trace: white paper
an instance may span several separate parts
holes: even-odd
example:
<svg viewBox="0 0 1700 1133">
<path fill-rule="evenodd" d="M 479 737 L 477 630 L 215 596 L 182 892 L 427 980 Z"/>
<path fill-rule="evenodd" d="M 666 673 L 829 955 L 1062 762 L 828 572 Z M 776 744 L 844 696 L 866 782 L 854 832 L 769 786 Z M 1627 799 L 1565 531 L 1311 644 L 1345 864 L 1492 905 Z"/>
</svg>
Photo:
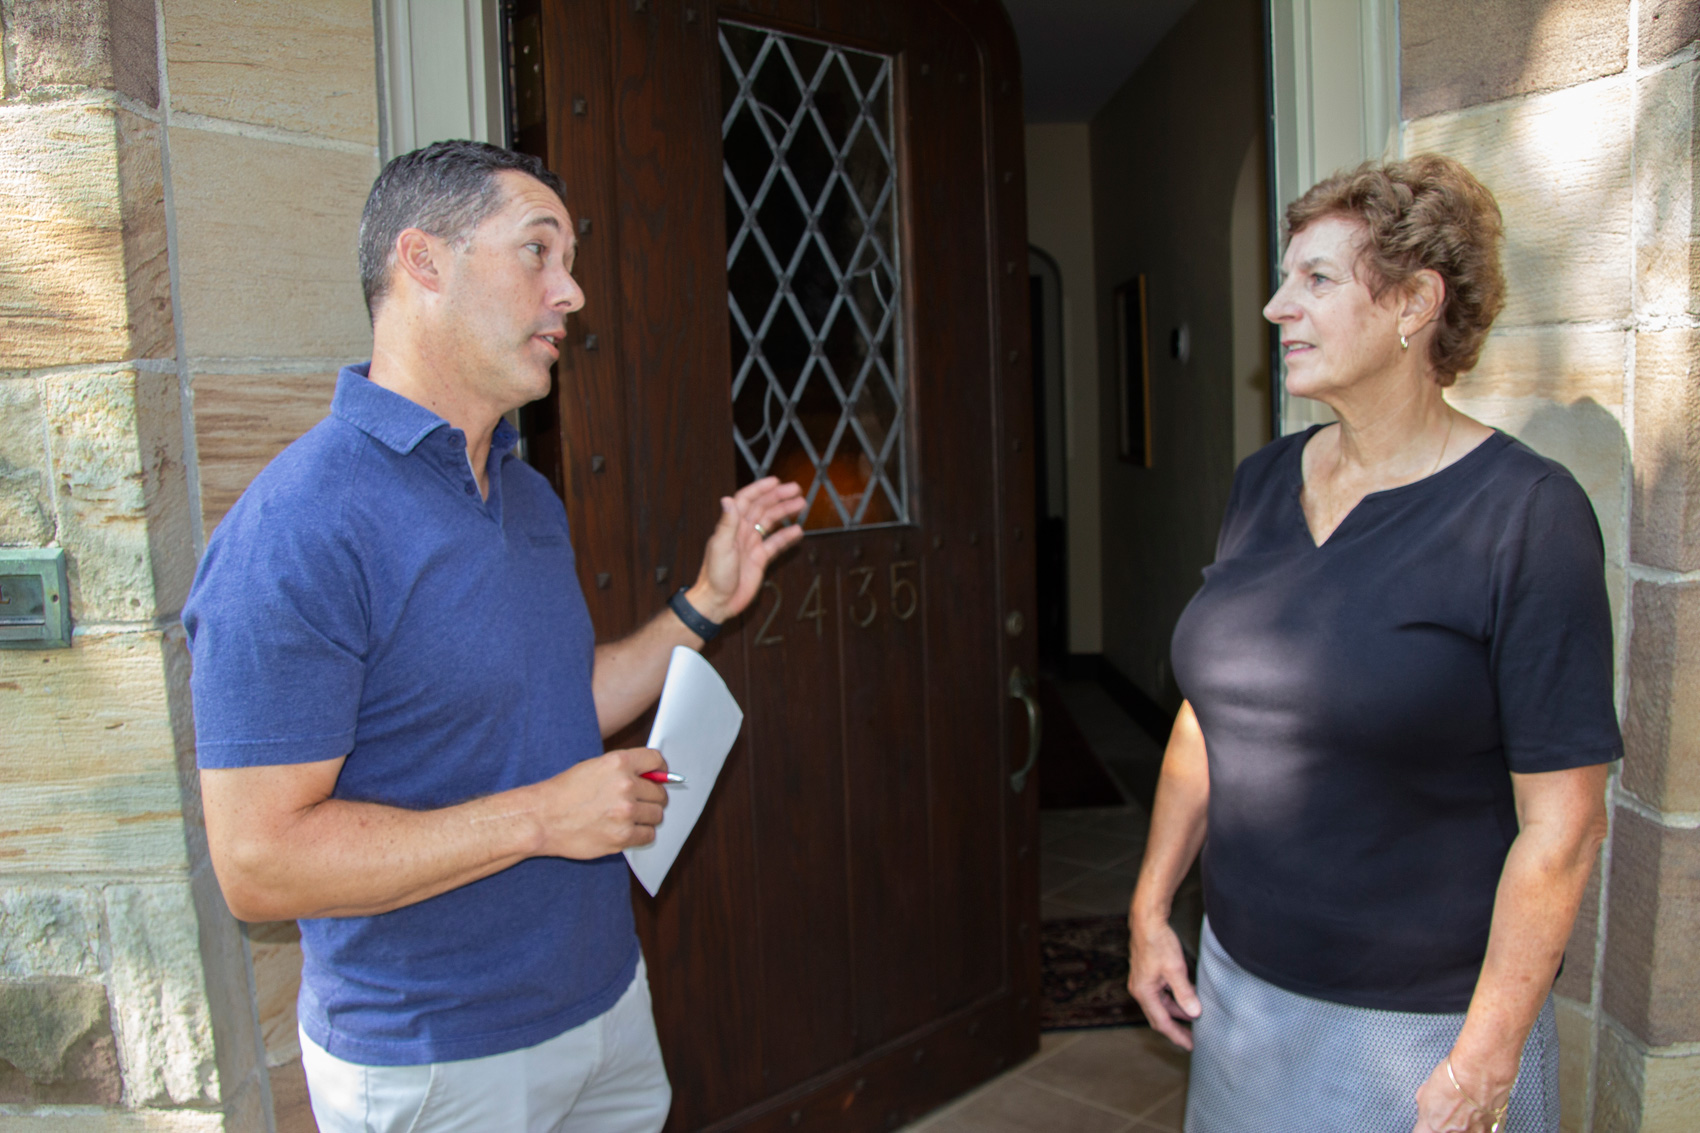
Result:
<svg viewBox="0 0 1700 1133">
<path fill-rule="evenodd" d="M 630 868 L 653 898 L 701 815 L 741 725 L 744 714 L 714 667 L 695 651 L 681 646 L 674 648 L 647 746 L 662 752 L 669 770 L 685 777 L 685 783 L 664 785 L 670 797 L 653 843 L 624 850 Z"/>
</svg>

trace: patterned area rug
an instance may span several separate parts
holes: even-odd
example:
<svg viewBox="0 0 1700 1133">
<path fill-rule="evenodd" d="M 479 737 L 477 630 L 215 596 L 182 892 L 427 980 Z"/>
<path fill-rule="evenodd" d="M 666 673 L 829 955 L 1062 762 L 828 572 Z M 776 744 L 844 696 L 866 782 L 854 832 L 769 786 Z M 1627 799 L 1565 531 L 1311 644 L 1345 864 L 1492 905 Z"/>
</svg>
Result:
<svg viewBox="0 0 1700 1133">
<path fill-rule="evenodd" d="M 1144 1016 L 1127 991 L 1129 931 L 1123 916 L 1104 916 L 1046 921 L 1041 924 L 1042 980 L 1041 1029 L 1047 1031 L 1146 1024 Z"/>
</svg>

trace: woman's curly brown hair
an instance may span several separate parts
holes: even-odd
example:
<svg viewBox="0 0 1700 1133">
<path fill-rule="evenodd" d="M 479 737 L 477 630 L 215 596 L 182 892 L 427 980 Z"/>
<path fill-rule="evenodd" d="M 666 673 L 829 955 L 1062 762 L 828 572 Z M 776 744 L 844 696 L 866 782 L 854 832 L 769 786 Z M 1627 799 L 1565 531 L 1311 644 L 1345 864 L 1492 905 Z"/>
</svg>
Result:
<svg viewBox="0 0 1700 1133">
<path fill-rule="evenodd" d="M 1446 386 L 1475 365 L 1488 331 L 1504 304 L 1504 276 L 1499 262 L 1504 220 L 1492 194 L 1458 161 L 1438 154 L 1425 154 L 1386 164 L 1369 162 L 1321 181 L 1288 207 L 1285 214 L 1287 239 L 1313 222 L 1332 215 L 1360 222 L 1367 232 L 1358 259 L 1371 291 L 1378 300 L 1390 289 L 1404 289 L 1421 270 L 1432 269 L 1444 280 L 1446 294 L 1429 354 L 1441 386 Z"/>
</svg>

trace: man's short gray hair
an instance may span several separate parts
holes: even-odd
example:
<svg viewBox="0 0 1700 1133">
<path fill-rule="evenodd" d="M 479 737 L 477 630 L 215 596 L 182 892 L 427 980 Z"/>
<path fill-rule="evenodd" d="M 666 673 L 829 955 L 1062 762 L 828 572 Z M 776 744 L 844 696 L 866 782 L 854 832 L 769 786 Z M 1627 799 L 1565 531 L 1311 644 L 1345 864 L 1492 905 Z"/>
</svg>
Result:
<svg viewBox="0 0 1700 1133">
<path fill-rule="evenodd" d="M 553 190 L 565 205 L 566 184 L 536 157 L 472 140 L 440 141 L 393 158 L 383 169 L 373 185 L 364 208 L 359 231 L 359 265 L 366 304 L 371 315 L 388 290 L 390 265 L 398 235 L 407 228 L 417 228 L 452 244 L 464 243 L 481 222 L 500 208 L 503 199 L 495 175 L 504 170 L 514 170 L 533 177 Z"/>
</svg>

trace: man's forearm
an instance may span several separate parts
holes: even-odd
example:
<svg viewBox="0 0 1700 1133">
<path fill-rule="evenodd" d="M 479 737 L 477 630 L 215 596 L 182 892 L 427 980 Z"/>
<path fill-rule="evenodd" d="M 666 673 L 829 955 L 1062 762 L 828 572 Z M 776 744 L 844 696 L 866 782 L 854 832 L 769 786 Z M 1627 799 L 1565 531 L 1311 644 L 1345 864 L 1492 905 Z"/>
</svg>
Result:
<svg viewBox="0 0 1700 1133">
<path fill-rule="evenodd" d="M 407 906 L 486 877 L 530 857 L 547 856 L 589 860 L 652 841 L 666 802 L 665 789 L 640 777 L 663 764 L 657 753 L 638 749 L 605 754 L 576 764 L 549 779 L 437 810 L 412 810 L 333 798 L 331 794 L 342 761 L 203 771 L 201 778 L 209 844 L 217 877 L 233 913 L 243 920 L 372 915 Z"/>
<path fill-rule="evenodd" d="M 659 697 L 674 646 L 680 645 L 700 650 L 705 643 L 665 606 L 649 622 L 623 639 L 596 647 L 592 686 L 601 736 L 607 737 L 623 728 L 650 707 Z M 699 585 L 686 595 L 700 613 L 715 621 L 725 616 L 704 607 L 710 605 L 695 592 L 703 588 Z"/>
<path fill-rule="evenodd" d="M 439 810 L 421 811 L 328 798 L 276 819 L 228 806 L 218 778 L 230 772 L 204 772 L 203 791 L 216 797 L 208 815 L 215 870 L 232 911 L 240 919 L 254 921 L 377 914 L 410 905 L 500 871 L 538 852 L 543 827 L 523 788 Z M 244 769 L 251 790 L 256 769 Z"/>
</svg>

